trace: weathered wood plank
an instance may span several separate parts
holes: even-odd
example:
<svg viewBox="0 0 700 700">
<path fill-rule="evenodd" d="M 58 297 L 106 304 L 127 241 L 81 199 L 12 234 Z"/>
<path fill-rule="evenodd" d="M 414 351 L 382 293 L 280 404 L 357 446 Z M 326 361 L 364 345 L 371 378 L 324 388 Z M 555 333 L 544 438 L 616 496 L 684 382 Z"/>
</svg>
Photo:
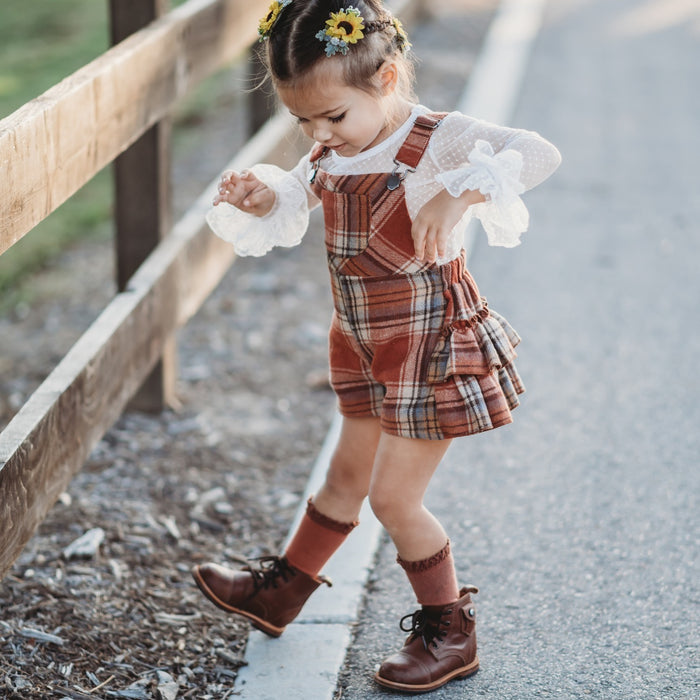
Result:
<svg viewBox="0 0 700 700">
<path fill-rule="evenodd" d="M 0 231 L 0 254 L 21 238 L 152 126 L 166 115 L 176 101 L 202 79 L 247 49 L 256 36 L 257 19 L 268 5 L 267 0 L 191 0 L 133 35 L 0 122 Z"/>
<path fill-rule="evenodd" d="M 79 340 L 0 435 L 0 493 L 3 497 L 0 512 L 0 579 L 4 575 L 53 504 L 86 460 L 92 448 L 117 418 L 159 358 L 167 338 L 191 317 L 218 283 L 234 259 L 232 247 L 211 234 L 204 223 L 204 215 L 216 190 L 215 181 L 132 277 L 125 291 L 120 293 Z M 274 118 L 229 166 L 236 170 L 266 159 L 290 167 L 300 155 L 294 120 L 285 114 Z"/>
</svg>

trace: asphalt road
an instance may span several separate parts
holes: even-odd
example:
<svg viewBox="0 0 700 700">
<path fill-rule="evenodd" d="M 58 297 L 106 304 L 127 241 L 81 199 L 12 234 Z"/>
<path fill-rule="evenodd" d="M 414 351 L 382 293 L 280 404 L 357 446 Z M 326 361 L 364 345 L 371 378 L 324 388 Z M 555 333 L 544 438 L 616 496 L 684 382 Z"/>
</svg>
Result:
<svg viewBox="0 0 700 700">
<path fill-rule="evenodd" d="M 481 672 L 433 693 L 433 698 L 567 698 L 679 699 L 700 697 L 698 530 L 699 458 L 700 254 L 698 181 L 700 92 L 700 7 L 695 0 L 552 0 L 528 69 L 512 124 L 539 131 L 560 148 L 565 162 L 552 179 L 526 196 L 532 227 L 517 250 L 489 249 L 481 239 L 469 264 L 491 306 L 505 315 L 523 336 L 518 367 L 529 389 L 511 427 L 455 442 L 436 476 L 427 501 L 451 534 L 461 581 L 477 584 Z M 402 642 L 398 619 L 415 608 L 413 596 L 386 540 L 379 551 L 366 602 L 335 698 L 347 700 L 393 697 L 370 681 L 376 665 Z"/>
</svg>

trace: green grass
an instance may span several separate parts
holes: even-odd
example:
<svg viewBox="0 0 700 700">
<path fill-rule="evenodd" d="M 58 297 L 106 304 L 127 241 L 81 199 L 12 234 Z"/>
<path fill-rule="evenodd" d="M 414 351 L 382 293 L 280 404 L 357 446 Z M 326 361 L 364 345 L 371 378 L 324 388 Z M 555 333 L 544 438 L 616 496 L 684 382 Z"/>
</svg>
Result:
<svg viewBox="0 0 700 700">
<path fill-rule="evenodd" d="M 8 115 L 105 51 L 109 46 L 109 31 L 107 21 L 108 0 L 2 0 L 0 4 L 0 119 Z M 173 0 L 172 7 L 183 4 L 186 0 Z"/>
<path fill-rule="evenodd" d="M 28 2 L 24 0 L 3 0 L 0 9 L 0 117 L 6 116 L 108 49 L 107 0 L 51 0 L 47 2 Z"/>
<path fill-rule="evenodd" d="M 43 2 L 20 0 L 0 0 L 0 120 L 10 114 L 101 54 L 109 48 L 108 0 L 50 0 Z M 31 286 L 20 284 L 27 275 L 50 263 L 68 245 L 88 236 L 109 236 L 111 231 L 112 195 L 111 168 L 105 168 L 78 192 L 0 257 L 0 301 L 3 308 L 31 294 Z M 196 112 L 205 106 L 201 97 L 195 97 L 181 108 L 184 124 L 197 124 Z M 172 8 L 187 0 L 172 0 Z"/>
<path fill-rule="evenodd" d="M 81 0 L 52 0 L 48 2 L 27 2 L 23 0 L 2 0 L 0 11 L 0 118 L 7 116 L 108 49 L 107 1 Z M 108 229 L 111 203 L 111 186 L 109 173 L 105 171 L 93 179 L 77 194 L 40 224 L 0 258 L 0 294 L 6 304 L 19 294 L 19 282 L 30 273 L 42 267 L 69 244 L 87 235 L 95 235 Z"/>
</svg>

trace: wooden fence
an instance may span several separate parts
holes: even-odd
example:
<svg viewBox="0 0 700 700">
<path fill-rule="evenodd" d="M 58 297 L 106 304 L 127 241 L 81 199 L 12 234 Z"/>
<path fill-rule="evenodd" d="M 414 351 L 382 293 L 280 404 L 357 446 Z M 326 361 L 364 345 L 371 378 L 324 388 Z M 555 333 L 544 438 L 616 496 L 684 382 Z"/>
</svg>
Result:
<svg viewBox="0 0 700 700">
<path fill-rule="evenodd" d="M 0 579 L 4 576 L 47 513 L 98 442 L 138 392 L 142 407 L 157 408 L 167 402 L 174 386 L 173 333 L 195 313 L 234 261 L 233 248 L 210 233 L 203 219 L 216 187 L 212 183 L 178 223 L 171 227 L 169 182 L 170 114 L 176 102 L 205 77 L 247 52 L 256 39 L 257 20 L 266 10 L 270 0 L 192 0 L 168 13 L 165 0 L 109 0 L 112 37 L 116 46 L 0 122 L 0 255 L 19 240 L 104 167 L 114 162 L 116 187 L 115 212 L 118 260 L 118 294 L 0 434 Z M 293 150 L 294 123 L 285 112 L 272 117 L 230 164 L 236 170 L 263 160 L 288 166 L 281 152 Z M 418 0 L 391 3 L 404 16 L 419 7 Z"/>
</svg>

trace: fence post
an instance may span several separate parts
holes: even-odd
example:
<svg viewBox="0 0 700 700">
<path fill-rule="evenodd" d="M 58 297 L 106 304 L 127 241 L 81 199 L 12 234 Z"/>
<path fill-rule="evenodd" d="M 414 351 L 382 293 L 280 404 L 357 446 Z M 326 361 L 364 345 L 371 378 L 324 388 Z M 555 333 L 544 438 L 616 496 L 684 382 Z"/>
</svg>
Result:
<svg viewBox="0 0 700 700">
<path fill-rule="evenodd" d="M 252 137 L 270 117 L 273 111 L 274 99 L 272 95 L 273 91 L 269 80 L 265 80 L 266 69 L 260 53 L 264 49 L 258 42 L 251 47 L 249 54 L 247 83 L 249 88 L 247 111 L 248 115 L 248 138 Z"/>
<path fill-rule="evenodd" d="M 122 292 L 126 288 L 129 278 L 172 227 L 171 156 L 171 123 L 169 118 L 165 118 L 151 128 L 114 161 L 113 169 L 115 186 L 116 270 L 118 290 Z M 175 404 L 176 360 L 176 346 L 174 337 L 167 341 L 163 355 L 133 400 L 131 406 L 138 410 L 157 412 L 166 406 Z M 111 42 L 113 46 L 168 11 L 170 0 L 109 0 Z"/>
</svg>

